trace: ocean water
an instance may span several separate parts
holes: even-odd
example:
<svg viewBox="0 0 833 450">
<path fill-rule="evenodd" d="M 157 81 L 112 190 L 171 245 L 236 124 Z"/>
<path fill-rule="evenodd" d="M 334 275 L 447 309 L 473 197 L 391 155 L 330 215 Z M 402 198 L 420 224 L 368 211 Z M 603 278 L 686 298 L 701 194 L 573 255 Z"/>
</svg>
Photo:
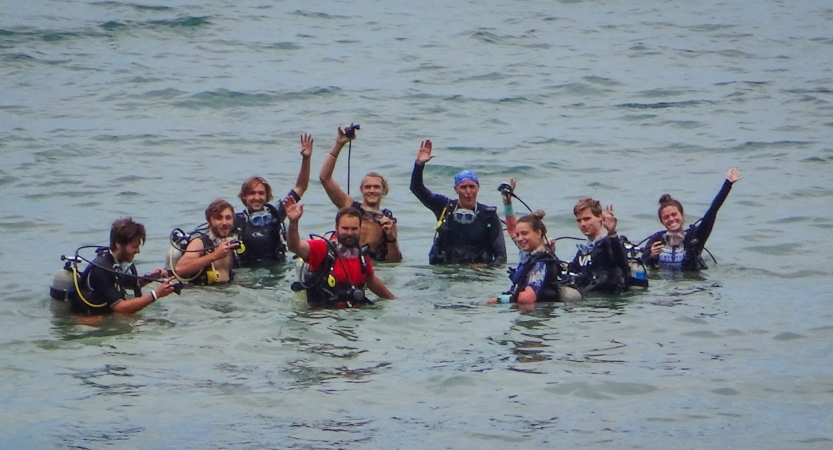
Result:
<svg viewBox="0 0 833 450">
<path fill-rule="evenodd" d="M 0 227 L 4 238 L 0 247 L 0 448 L 531 448 L 550 447 L 824 449 L 833 447 L 833 246 L 828 234 L 833 227 L 833 8 L 826 2 L 615 1 L 415 2 L 364 1 L 308 2 L 258 0 L 186 2 L 56 1 L 0 2 Z M 362 124 L 352 150 L 352 193 L 362 174 L 372 170 L 387 175 L 392 189 L 384 204 L 397 215 L 404 263 L 376 267 L 379 275 L 399 298 L 362 311 L 310 311 L 290 290 L 292 267 L 242 271 L 232 287 L 190 289 L 162 300 L 132 317 L 113 317 L 94 327 L 79 324 L 47 296 L 61 257 L 81 245 L 106 243 L 112 220 L 129 215 L 148 226 L 148 241 L 136 261 L 141 272 L 163 265 L 170 229 L 200 224 L 206 204 L 218 197 L 235 200 L 241 181 L 254 173 L 266 177 L 279 194 L 293 187 L 300 163 L 298 136 L 306 131 L 315 137 L 312 183 L 306 195 L 302 234 L 330 230 L 334 209 L 315 178 L 340 124 Z M 689 223 L 704 213 L 731 166 L 744 171 L 722 209 L 708 246 L 718 262 L 700 276 L 683 280 L 653 280 L 649 291 L 573 305 L 538 305 L 532 310 L 483 305 L 488 297 L 509 287 L 504 269 L 437 268 L 426 265 L 435 219 L 407 190 L 419 141 L 433 139 L 436 157 L 426 168 L 427 187 L 451 195 L 453 173 L 468 167 L 481 176 L 480 202 L 499 205 L 498 184 L 514 176 L 519 197 L 545 212 L 550 235 L 578 237 L 571 206 L 584 195 L 615 205 L 620 231 L 636 242 L 659 229 L 656 200 L 666 191 L 684 203 Z M 346 154 L 336 168 L 336 180 L 347 186 Z M 573 257 L 572 242 L 557 245 L 561 258 Z"/>
</svg>

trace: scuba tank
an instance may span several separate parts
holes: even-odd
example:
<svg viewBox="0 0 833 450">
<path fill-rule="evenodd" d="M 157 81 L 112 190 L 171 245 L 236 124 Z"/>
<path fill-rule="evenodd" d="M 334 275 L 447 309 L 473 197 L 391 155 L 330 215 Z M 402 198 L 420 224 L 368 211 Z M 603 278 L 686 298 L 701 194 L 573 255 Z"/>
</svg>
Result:
<svg viewBox="0 0 833 450">
<path fill-rule="evenodd" d="M 71 300 L 76 296 L 75 289 L 76 281 L 80 281 L 80 274 L 76 275 L 72 269 L 72 262 L 65 257 L 62 257 L 62 260 L 66 260 L 64 267 L 58 271 L 54 277 L 52 286 L 50 288 L 50 297 L 59 301 L 67 301 Z"/>
<path fill-rule="evenodd" d="M 641 249 L 627 240 L 626 236 L 621 236 L 626 252 L 629 269 L 629 274 L 628 285 L 646 288 L 648 287 L 648 281 L 646 268 L 641 258 Z"/>
</svg>

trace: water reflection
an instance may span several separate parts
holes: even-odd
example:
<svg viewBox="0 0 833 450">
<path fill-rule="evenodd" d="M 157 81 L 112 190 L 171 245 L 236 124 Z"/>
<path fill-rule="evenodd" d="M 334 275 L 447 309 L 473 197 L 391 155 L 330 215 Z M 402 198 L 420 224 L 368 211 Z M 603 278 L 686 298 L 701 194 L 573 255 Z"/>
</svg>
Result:
<svg viewBox="0 0 833 450">
<path fill-rule="evenodd" d="M 138 318 L 134 316 L 126 316 L 117 314 L 102 316 L 77 316 L 70 311 L 68 302 L 58 301 L 50 299 L 50 308 L 53 313 L 52 330 L 62 341 L 72 341 L 90 338 L 104 338 L 132 333 L 137 326 Z"/>
</svg>

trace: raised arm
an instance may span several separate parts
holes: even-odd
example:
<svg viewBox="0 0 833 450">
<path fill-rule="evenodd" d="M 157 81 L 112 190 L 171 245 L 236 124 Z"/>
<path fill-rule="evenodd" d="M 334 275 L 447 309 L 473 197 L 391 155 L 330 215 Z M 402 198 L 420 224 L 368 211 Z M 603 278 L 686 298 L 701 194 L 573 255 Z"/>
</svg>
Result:
<svg viewBox="0 0 833 450">
<path fill-rule="evenodd" d="M 300 239 L 298 225 L 299 220 L 303 213 L 303 206 L 297 203 L 293 197 L 289 196 L 284 200 L 283 204 L 289 223 L 286 236 L 287 248 L 305 261 L 309 259 L 310 247 L 308 241 Z"/>
<path fill-rule="evenodd" d="M 307 134 L 302 134 L 300 138 L 302 161 L 301 168 L 295 186 L 293 190 L 298 196 L 300 198 L 308 188 L 310 176 L 311 164 L 311 156 L 313 149 L 313 139 L 311 135 Z"/>
<path fill-rule="evenodd" d="M 510 190 L 501 190 L 501 195 L 504 207 L 505 222 L 508 234 L 513 241 L 515 240 L 515 228 L 517 224 L 517 217 L 514 213 L 512 205 L 512 198 L 511 194 L 514 190 L 516 186 L 516 182 L 513 177 L 508 184 Z"/>
<path fill-rule="evenodd" d="M 726 199 L 734 183 L 740 180 L 742 177 L 741 171 L 733 167 L 727 172 L 727 176 L 719 192 L 713 201 L 703 218 L 701 223 L 697 229 L 698 239 L 705 246 L 705 240 L 709 237 L 715 223 L 718 211 Z"/>
<path fill-rule="evenodd" d="M 344 208 L 353 204 L 353 199 L 341 189 L 339 185 L 334 181 L 332 177 L 337 159 L 345 144 L 353 140 L 344 134 L 342 128 L 338 128 L 338 133 L 336 141 L 333 147 L 327 156 L 319 174 L 319 178 L 328 196 L 333 204 L 339 208 Z"/>
<path fill-rule="evenodd" d="M 443 209 L 448 205 L 449 200 L 447 197 L 433 193 L 424 186 L 423 175 L 425 163 L 434 157 L 431 153 L 432 151 L 432 144 L 430 140 L 424 140 L 418 152 L 411 178 L 410 189 L 413 194 L 419 199 L 422 204 L 434 212 L 435 216 L 439 219 Z"/>
</svg>

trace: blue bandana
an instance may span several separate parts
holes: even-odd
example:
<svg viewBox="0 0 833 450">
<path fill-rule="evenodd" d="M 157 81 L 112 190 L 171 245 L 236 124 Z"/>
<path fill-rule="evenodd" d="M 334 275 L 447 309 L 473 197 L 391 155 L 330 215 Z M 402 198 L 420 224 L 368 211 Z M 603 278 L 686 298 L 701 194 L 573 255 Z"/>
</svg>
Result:
<svg viewBox="0 0 833 450">
<path fill-rule="evenodd" d="M 474 172 L 470 170 L 464 170 L 457 174 L 455 177 L 454 183 L 455 187 L 461 183 L 465 181 L 470 180 L 480 185 L 478 179 Z"/>
</svg>

